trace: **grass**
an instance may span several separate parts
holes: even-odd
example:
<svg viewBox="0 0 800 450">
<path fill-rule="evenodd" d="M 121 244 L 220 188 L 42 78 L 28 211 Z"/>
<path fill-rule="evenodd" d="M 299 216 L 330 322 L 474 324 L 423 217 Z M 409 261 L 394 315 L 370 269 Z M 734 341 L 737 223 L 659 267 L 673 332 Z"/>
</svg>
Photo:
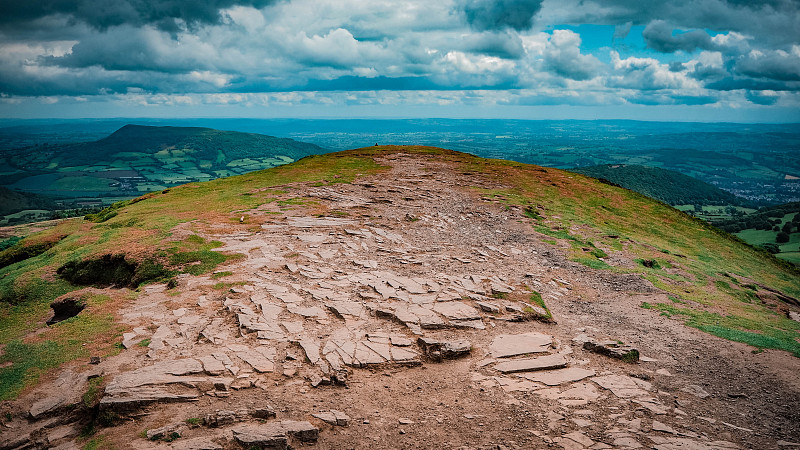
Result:
<svg viewBox="0 0 800 450">
<path fill-rule="evenodd" d="M 195 428 L 201 425 L 203 421 L 202 420 L 201 418 L 189 418 L 185 420 L 185 423 L 191 428 Z"/>
<path fill-rule="evenodd" d="M 207 273 L 229 257 L 212 250 L 217 244 L 190 240 L 176 244 L 170 240 L 175 225 L 198 220 L 198 225 L 228 223 L 235 212 L 251 209 L 274 198 L 276 191 L 273 187 L 287 184 L 329 180 L 329 184 L 350 182 L 360 176 L 385 170 L 370 158 L 342 154 L 334 156 L 305 158 L 293 164 L 204 183 L 192 183 L 145 195 L 136 199 L 117 203 L 86 220 L 78 218 L 64 221 L 52 228 L 32 235 L 21 241 L 5 243 L 10 248 L 37 242 L 54 242 L 52 246 L 42 252 L 26 255 L 0 269 L 0 348 L 6 346 L 0 361 L 14 361 L 13 365 L 0 370 L 0 396 L 5 399 L 13 398 L 45 372 L 69 360 L 86 356 L 86 352 L 71 343 L 48 338 L 40 342 L 28 342 L 21 338 L 42 325 L 50 312 L 49 304 L 56 298 L 82 288 L 55 274 L 57 269 L 72 261 L 97 260 L 105 255 L 120 256 L 137 267 L 141 275 L 139 283 L 162 279 L 170 263 L 186 273 Z M 107 327 L 111 326 L 110 320 L 102 326 L 86 328 L 83 334 L 74 338 L 75 342 L 90 342 L 102 338 Z M 63 322 L 44 334 L 49 337 L 58 326 L 63 330 L 85 323 L 82 314 L 75 324 Z M 173 247 L 177 248 L 172 252 L 162 251 Z"/>
<path fill-rule="evenodd" d="M 600 260 L 608 249 L 625 252 L 636 260 L 635 267 L 614 267 L 613 271 L 638 274 L 686 305 L 685 310 L 703 314 L 706 306 L 725 313 L 719 317 L 736 317 L 749 322 L 749 328 L 738 328 L 729 323 L 727 328 L 737 332 L 728 334 L 717 327 L 726 325 L 702 324 L 702 330 L 731 339 L 768 344 L 763 335 L 776 340 L 770 348 L 785 348 L 794 353 L 796 334 L 766 331 L 773 329 L 775 313 L 733 284 L 724 285 L 715 283 L 727 274 L 773 288 L 793 297 L 800 297 L 800 271 L 765 252 L 746 245 L 740 239 L 666 205 L 631 191 L 619 189 L 576 174 L 513 162 L 469 157 L 453 158 L 460 162 L 462 170 L 510 187 L 504 189 L 488 190 L 477 188 L 478 193 L 521 208 L 533 230 L 547 236 L 543 241 L 552 244 L 568 244 L 569 259 L 596 269 L 610 269 L 609 265 Z"/>
<path fill-rule="evenodd" d="M 104 381 L 104 377 L 97 377 L 89 380 L 87 392 L 81 397 L 85 407 L 92 408 L 98 404 L 102 396 L 102 388 Z"/>
<path fill-rule="evenodd" d="M 95 436 L 90 439 L 86 442 L 82 448 L 82 450 L 111 450 L 115 447 L 108 442 L 104 436 Z"/>
<path fill-rule="evenodd" d="M 759 348 L 764 348 L 784 350 L 800 358 L 800 343 L 797 339 L 800 335 L 800 324 L 777 314 L 766 314 L 757 320 L 734 315 L 725 315 L 684 307 L 678 307 L 673 304 L 658 303 L 654 304 L 643 302 L 641 306 L 646 309 L 651 309 L 661 311 L 663 316 L 680 318 L 687 325 L 722 338 L 747 344 Z"/>
<path fill-rule="evenodd" d="M 552 320 L 552 314 L 543 299 L 540 293 L 536 291 L 532 291 L 532 292 L 529 298 L 530 303 L 534 304 L 540 307 L 546 311 L 544 318 L 548 320 Z M 531 312 L 535 313 L 535 311 L 530 307 Z"/>
<path fill-rule="evenodd" d="M 47 334 L 47 338 L 30 341 L 15 339 L 6 344 L 0 363 L 11 362 L 10 366 L 0 369 L 0 400 L 14 399 L 24 388 L 36 382 L 41 375 L 65 362 L 81 358 L 89 358 L 91 349 L 109 352 L 113 347 L 113 338 L 120 334 L 114 325 L 112 316 L 108 314 L 82 314 L 53 325 Z M 86 346 L 88 337 L 94 337 L 88 343 L 96 345 Z"/>
<path fill-rule="evenodd" d="M 234 257 L 212 250 L 215 248 L 222 247 L 222 243 L 218 241 L 212 241 L 208 242 L 203 238 L 197 235 L 191 235 L 178 245 L 169 249 L 169 261 L 171 265 L 180 267 L 181 272 L 197 275 L 207 273 L 214 270 L 219 265 Z"/>
</svg>

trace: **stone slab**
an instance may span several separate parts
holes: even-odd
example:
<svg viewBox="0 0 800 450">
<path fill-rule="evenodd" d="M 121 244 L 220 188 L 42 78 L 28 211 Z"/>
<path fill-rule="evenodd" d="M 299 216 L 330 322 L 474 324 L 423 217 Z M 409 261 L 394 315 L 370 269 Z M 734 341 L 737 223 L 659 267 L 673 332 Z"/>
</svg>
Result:
<svg viewBox="0 0 800 450">
<path fill-rule="evenodd" d="M 532 353 L 540 353 L 547 352 L 551 349 L 553 342 L 553 336 L 532 332 L 523 334 L 511 335 L 499 335 L 493 341 L 490 347 L 490 351 L 492 356 L 497 358 L 514 356 Z"/>
<path fill-rule="evenodd" d="M 574 367 L 559 370 L 531 373 L 527 373 L 521 376 L 529 380 L 541 383 L 550 386 L 555 386 L 571 382 L 578 381 L 591 376 L 595 376 L 595 371 L 587 369 Z"/>
<path fill-rule="evenodd" d="M 560 354 L 555 354 L 534 358 L 530 358 L 506 361 L 500 363 L 494 366 L 494 369 L 504 373 L 527 372 L 552 369 L 557 369 L 566 367 L 567 361 L 564 355 Z"/>
</svg>

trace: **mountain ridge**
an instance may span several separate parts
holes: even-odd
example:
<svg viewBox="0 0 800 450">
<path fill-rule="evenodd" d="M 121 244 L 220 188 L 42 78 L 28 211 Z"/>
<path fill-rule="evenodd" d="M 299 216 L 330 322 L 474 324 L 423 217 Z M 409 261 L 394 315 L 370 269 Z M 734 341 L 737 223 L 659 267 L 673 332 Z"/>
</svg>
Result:
<svg viewBox="0 0 800 450">
<path fill-rule="evenodd" d="M 179 445 L 246 446 L 245 435 L 270 431 L 284 442 L 306 439 L 325 447 L 423 448 L 450 446 L 538 448 L 553 442 L 585 446 L 599 442 L 722 448 L 743 444 L 763 448 L 800 435 L 795 401 L 800 401 L 798 323 L 789 317 L 800 312 L 798 272 L 697 219 L 644 196 L 569 172 L 428 147 L 378 146 L 309 157 L 275 168 L 149 193 L 88 220 L 72 219 L 0 253 L 0 261 L 15 261 L 0 268 L 0 343 L 5 344 L 0 371 L 0 394 L 13 401 L 13 438 L 31 442 L 47 415 L 86 421 L 112 413 L 122 420 L 97 422 L 95 439 L 124 448 L 147 445 L 141 431 L 175 427 Z M 51 301 L 79 299 L 85 307 L 71 318 L 45 329 Z M 634 348 L 643 356 L 637 365 L 607 356 Z M 59 429 L 46 434 L 59 444 L 71 440 Z M 79 398 L 53 386 L 73 381 Z M 682 417 L 713 417 L 687 425 Z M 758 415 L 741 416 L 742 407 L 760 411 Z M 86 364 L 93 355 L 101 355 L 99 366 Z M 46 367 L 39 387 L 30 383 Z M 286 431 L 289 426 L 302 427 L 303 435 Z M 96 369 L 104 378 L 88 384 Z"/>
</svg>

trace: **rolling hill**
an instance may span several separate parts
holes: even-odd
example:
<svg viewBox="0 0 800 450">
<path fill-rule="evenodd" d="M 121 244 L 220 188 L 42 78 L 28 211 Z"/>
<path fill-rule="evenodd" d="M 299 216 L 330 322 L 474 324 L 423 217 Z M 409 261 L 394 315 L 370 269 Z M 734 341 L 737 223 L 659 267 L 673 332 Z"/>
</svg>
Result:
<svg viewBox="0 0 800 450">
<path fill-rule="evenodd" d="M 71 219 L 25 238 L 0 253 L 0 391 L 8 431 L 0 439 L 5 447 L 77 445 L 90 447 L 282 448 L 318 442 L 321 448 L 497 448 L 544 448 L 556 442 L 565 448 L 772 448 L 800 438 L 800 384 L 800 274 L 796 268 L 711 226 L 641 194 L 571 172 L 427 147 L 377 146 L 304 158 L 291 164 L 210 181 L 185 184 L 120 203 L 84 219 Z"/>
<path fill-rule="evenodd" d="M 713 185 L 675 171 L 660 168 L 634 165 L 616 164 L 588 167 L 570 169 L 570 171 L 605 180 L 656 199 L 671 205 L 696 205 L 734 206 L 753 207 L 752 202 L 720 189 Z"/>
<path fill-rule="evenodd" d="M 52 210 L 57 208 L 58 206 L 51 198 L 39 195 L 29 193 L 17 192 L 6 188 L 0 187 L 0 216 L 4 216 L 20 212 L 26 210 Z"/>
<path fill-rule="evenodd" d="M 5 185 L 13 189 L 70 197 L 107 197 L 126 198 L 192 181 L 204 181 L 266 168 L 290 162 L 311 154 L 324 153 L 324 149 L 312 144 L 258 134 L 226 131 L 195 127 L 163 127 L 126 125 L 105 138 L 91 142 L 57 145 L 43 145 L 7 151 L 0 154 L 0 164 Z"/>
</svg>

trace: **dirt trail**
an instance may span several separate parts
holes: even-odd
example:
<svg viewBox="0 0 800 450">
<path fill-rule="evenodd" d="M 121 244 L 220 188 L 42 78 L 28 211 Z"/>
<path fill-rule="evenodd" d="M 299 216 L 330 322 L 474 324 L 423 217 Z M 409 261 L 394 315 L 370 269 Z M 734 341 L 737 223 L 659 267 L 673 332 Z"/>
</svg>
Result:
<svg viewBox="0 0 800 450">
<path fill-rule="evenodd" d="M 247 255 L 219 269 L 233 273 L 218 280 L 208 276 L 180 278 L 177 296 L 162 286 L 151 286 L 117 313 L 134 331 L 125 335 L 126 350 L 92 368 L 106 380 L 100 410 L 126 419 L 98 432 L 116 448 L 239 448 L 245 431 L 272 435 L 271 447 L 360 448 L 638 448 L 683 449 L 777 448 L 780 443 L 800 442 L 800 360 L 782 352 L 751 353 L 752 347 L 715 338 L 640 307 L 642 301 L 664 301 L 665 295 L 640 278 L 593 270 L 565 260 L 563 251 L 532 230 L 521 211 L 485 197 L 475 188 L 502 188 L 474 175 L 464 175 L 448 161 L 420 155 L 396 154 L 377 162 L 391 166 L 389 173 L 362 178 L 351 184 L 284 186 L 284 199 L 301 198 L 317 204 L 281 211 L 275 201 L 248 213 L 249 220 L 263 224 L 258 231 L 205 228 L 204 237 L 224 242 L 223 250 Z M 86 374 L 78 366 L 66 369 L 61 380 L 73 390 L 45 386 L 17 403 L 42 419 L 11 422 L 0 438 L 0 449 L 14 442 L 71 449 L 81 424 L 62 409 L 85 390 Z M 582 349 L 584 340 L 621 341 L 638 349 L 643 359 L 635 365 Z M 182 436 L 171 442 L 147 440 L 141 432 L 171 425 Z M 541 294 L 555 322 L 545 320 L 546 312 L 529 300 L 535 291 Z M 309 422 L 304 430 L 286 431 L 290 420 Z M 229 290 L 214 289 L 220 281 L 231 283 Z M 318 218 L 311 210 L 328 212 Z"/>
</svg>

